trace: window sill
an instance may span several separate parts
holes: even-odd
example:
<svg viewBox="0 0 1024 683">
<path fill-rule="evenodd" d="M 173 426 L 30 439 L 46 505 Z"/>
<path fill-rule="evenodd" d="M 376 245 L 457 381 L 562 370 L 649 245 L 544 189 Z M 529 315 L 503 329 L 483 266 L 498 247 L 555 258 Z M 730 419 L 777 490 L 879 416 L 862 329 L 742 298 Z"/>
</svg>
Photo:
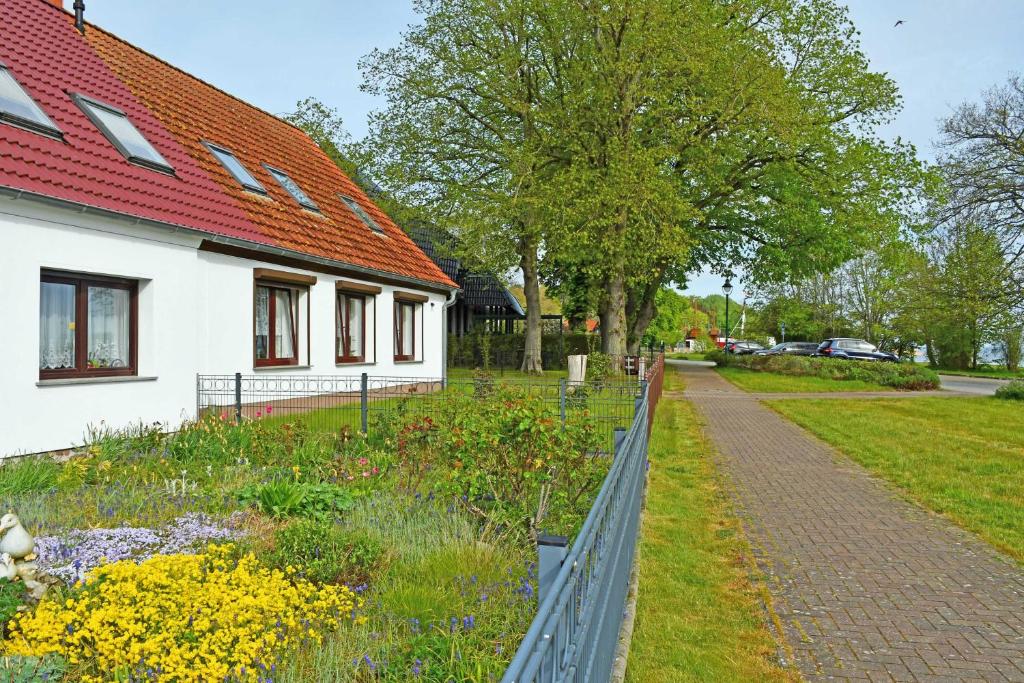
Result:
<svg viewBox="0 0 1024 683">
<path fill-rule="evenodd" d="M 311 369 L 313 365 L 289 365 L 285 364 L 283 365 L 259 366 L 254 366 L 254 372 L 267 372 Z"/>
<path fill-rule="evenodd" d="M 141 382 L 156 381 L 158 376 L 109 376 L 107 377 L 91 377 L 69 378 L 39 380 L 35 383 L 37 387 L 102 384 Z"/>
<path fill-rule="evenodd" d="M 425 362 L 422 360 L 397 360 L 397 359 L 393 361 L 395 365 L 402 364 L 402 365 L 409 364 L 422 364 Z"/>
<path fill-rule="evenodd" d="M 372 366 L 376 365 L 376 361 L 355 361 L 351 362 L 336 362 L 336 367 L 342 367 L 365 366 Z"/>
</svg>

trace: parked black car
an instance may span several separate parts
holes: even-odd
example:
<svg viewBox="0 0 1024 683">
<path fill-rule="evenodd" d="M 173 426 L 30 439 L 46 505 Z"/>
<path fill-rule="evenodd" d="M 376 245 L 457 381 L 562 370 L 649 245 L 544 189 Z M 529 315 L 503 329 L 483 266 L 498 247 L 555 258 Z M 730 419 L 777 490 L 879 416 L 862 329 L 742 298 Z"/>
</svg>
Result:
<svg viewBox="0 0 1024 683">
<path fill-rule="evenodd" d="M 823 341 L 816 349 L 815 356 L 852 360 L 899 362 L 898 357 L 891 353 L 880 351 L 877 347 L 863 339 L 847 338 L 834 338 Z"/>
<path fill-rule="evenodd" d="M 819 344 L 812 342 L 782 342 L 768 349 L 759 350 L 754 352 L 754 355 L 787 355 L 810 356 L 815 354 Z"/>
<path fill-rule="evenodd" d="M 740 355 L 749 355 L 765 348 L 756 342 L 743 340 L 730 340 L 725 347 L 725 352 Z"/>
</svg>

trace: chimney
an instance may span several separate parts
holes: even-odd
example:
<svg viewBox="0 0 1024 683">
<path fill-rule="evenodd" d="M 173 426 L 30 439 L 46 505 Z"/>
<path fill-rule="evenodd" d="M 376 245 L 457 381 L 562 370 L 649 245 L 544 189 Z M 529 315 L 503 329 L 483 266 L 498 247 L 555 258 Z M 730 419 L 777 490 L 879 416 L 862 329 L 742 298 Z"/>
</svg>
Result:
<svg viewBox="0 0 1024 683">
<path fill-rule="evenodd" d="M 83 36 L 85 32 L 84 15 L 84 0 L 74 0 L 73 7 L 75 15 L 75 26 Z"/>
</svg>

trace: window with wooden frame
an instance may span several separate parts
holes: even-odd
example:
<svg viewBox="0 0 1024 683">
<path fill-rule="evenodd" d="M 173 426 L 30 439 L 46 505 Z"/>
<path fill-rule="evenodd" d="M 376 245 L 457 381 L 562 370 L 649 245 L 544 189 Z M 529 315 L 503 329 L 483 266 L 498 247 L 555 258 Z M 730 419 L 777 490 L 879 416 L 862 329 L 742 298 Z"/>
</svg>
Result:
<svg viewBox="0 0 1024 683">
<path fill-rule="evenodd" d="M 308 287 L 316 282 L 316 278 L 300 274 L 256 269 L 254 291 L 254 365 L 258 367 L 298 365 L 300 355 L 300 324 L 305 316 L 300 315 L 300 303 L 303 298 L 308 298 Z"/>
<path fill-rule="evenodd" d="M 39 376 L 41 380 L 51 379 L 129 376 L 137 374 L 137 336 L 138 284 L 135 280 L 44 270 L 41 275 L 40 294 Z"/>
<path fill-rule="evenodd" d="M 336 362 L 341 363 L 360 363 L 364 361 L 366 356 L 366 299 L 363 295 L 345 291 L 337 291 L 336 298 Z"/>
<path fill-rule="evenodd" d="M 395 348 L 394 361 L 410 361 L 416 359 L 416 311 L 418 304 L 408 301 L 396 300 L 394 308 L 395 340 Z"/>
</svg>

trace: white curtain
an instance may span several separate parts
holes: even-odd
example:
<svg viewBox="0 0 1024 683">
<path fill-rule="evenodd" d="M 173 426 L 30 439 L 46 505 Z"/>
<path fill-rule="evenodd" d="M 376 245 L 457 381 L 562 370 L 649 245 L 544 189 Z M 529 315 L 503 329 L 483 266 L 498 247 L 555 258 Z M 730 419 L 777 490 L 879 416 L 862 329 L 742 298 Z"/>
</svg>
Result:
<svg viewBox="0 0 1024 683">
<path fill-rule="evenodd" d="M 402 355 L 413 356 L 414 348 L 414 322 L 415 306 L 411 305 L 401 305 L 402 325 Z"/>
<path fill-rule="evenodd" d="M 280 290 L 274 289 L 275 301 L 275 332 L 276 358 L 285 359 L 294 357 L 293 337 L 294 331 L 293 317 L 292 294 L 291 290 Z"/>
<path fill-rule="evenodd" d="M 356 357 L 362 356 L 363 352 L 363 342 L 362 338 L 363 330 L 363 312 L 364 300 L 361 298 L 347 298 L 348 308 L 348 327 L 347 332 L 349 340 L 349 355 Z"/>
<path fill-rule="evenodd" d="M 348 298 L 342 294 L 338 294 L 336 302 L 336 356 L 341 357 L 345 355 L 345 348 L 344 344 L 347 333 L 345 325 L 345 314 Z"/>
<path fill-rule="evenodd" d="M 269 358 L 269 332 L 270 328 L 269 317 L 269 289 L 265 287 L 256 287 L 256 294 L 255 313 L 256 341 L 256 358 L 263 359 Z"/>
<path fill-rule="evenodd" d="M 74 285 L 58 283 L 41 282 L 40 314 L 40 369 L 56 369 L 73 368 L 75 364 L 75 297 L 76 289 Z"/>
<path fill-rule="evenodd" d="M 88 334 L 87 357 L 89 367 L 100 368 L 117 368 L 130 367 L 129 331 L 130 327 L 130 292 L 124 289 L 103 287 L 88 287 Z"/>
</svg>

